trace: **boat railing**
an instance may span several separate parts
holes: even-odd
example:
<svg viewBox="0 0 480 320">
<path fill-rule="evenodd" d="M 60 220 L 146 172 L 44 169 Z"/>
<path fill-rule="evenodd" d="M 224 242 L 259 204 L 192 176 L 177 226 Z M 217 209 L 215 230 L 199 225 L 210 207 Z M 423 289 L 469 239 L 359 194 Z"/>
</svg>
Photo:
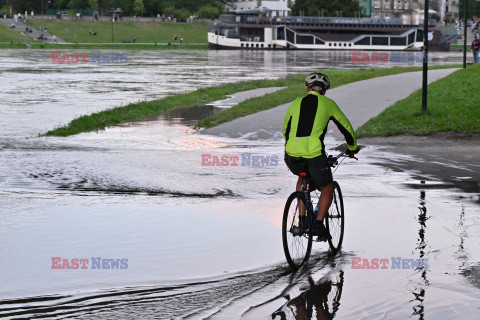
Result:
<svg viewBox="0 0 480 320">
<path fill-rule="evenodd" d="M 352 17 L 315 17 L 299 16 L 277 17 L 273 17 L 257 15 L 233 15 L 222 15 L 219 20 L 224 23 L 249 24 L 276 24 L 299 25 L 349 25 L 356 26 L 379 25 L 392 26 L 413 25 L 411 21 L 407 21 L 401 18 L 391 18 L 387 19 Z M 435 26 L 437 21 L 432 18 L 429 22 L 429 26 Z"/>
</svg>

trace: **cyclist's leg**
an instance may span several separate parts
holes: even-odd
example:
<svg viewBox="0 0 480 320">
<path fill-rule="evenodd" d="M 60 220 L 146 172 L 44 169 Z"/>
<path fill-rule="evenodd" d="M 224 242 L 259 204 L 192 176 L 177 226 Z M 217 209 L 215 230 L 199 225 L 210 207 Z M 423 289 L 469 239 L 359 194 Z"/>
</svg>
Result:
<svg viewBox="0 0 480 320">
<path fill-rule="evenodd" d="M 320 187 L 321 194 L 319 199 L 318 206 L 317 220 L 323 220 L 326 215 L 331 204 L 333 199 L 333 185 L 331 182 L 330 184 L 326 186 Z"/>
<path fill-rule="evenodd" d="M 332 201 L 333 195 L 333 179 L 332 175 L 327 159 L 325 155 L 321 155 L 311 159 L 309 159 L 309 170 L 313 180 L 321 192 L 320 198 L 318 203 L 318 207 L 317 220 L 323 220 L 327 213 Z"/>
<path fill-rule="evenodd" d="M 302 179 L 299 175 L 302 170 L 294 160 L 293 162 L 293 158 L 286 153 L 285 154 L 284 160 L 287 166 L 292 173 L 298 176 L 296 187 L 296 191 L 300 191 L 301 189 L 301 183 Z M 301 216 L 305 216 L 305 205 L 300 200 L 299 204 L 299 208 L 298 209 Z"/>
</svg>

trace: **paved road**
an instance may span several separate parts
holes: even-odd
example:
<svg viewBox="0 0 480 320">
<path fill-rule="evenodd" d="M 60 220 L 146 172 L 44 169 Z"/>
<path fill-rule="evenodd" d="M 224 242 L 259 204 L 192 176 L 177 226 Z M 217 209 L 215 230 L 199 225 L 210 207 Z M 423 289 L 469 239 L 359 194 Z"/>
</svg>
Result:
<svg viewBox="0 0 480 320">
<path fill-rule="evenodd" d="M 375 78 L 345 85 L 328 91 L 327 96 L 337 102 L 340 107 L 351 121 L 354 129 L 356 129 L 394 103 L 405 98 L 422 86 L 422 72 L 409 72 L 406 73 Z M 256 132 L 256 134 L 250 137 L 257 139 L 267 139 L 279 134 L 282 129 L 283 119 L 289 104 L 285 104 L 274 108 L 244 117 L 235 120 L 209 129 L 203 130 L 202 133 L 236 138 L 244 136 L 249 133 Z M 429 83 L 435 81 L 448 75 L 458 69 L 442 69 L 429 71 L 428 76 Z M 335 135 L 340 134 L 336 131 Z"/>
</svg>

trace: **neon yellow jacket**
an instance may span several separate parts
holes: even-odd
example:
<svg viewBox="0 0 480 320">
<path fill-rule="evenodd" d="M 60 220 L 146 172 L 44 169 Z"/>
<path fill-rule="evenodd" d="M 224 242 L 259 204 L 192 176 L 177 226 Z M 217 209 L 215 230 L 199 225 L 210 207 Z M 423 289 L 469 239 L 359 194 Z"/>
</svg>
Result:
<svg viewBox="0 0 480 320">
<path fill-rule="evenodd" d="M 322 154 L 324 147 L 323 139 L 326 133 L 329 121 L 332 120 L 337 126 L 346 139 L 347 145 L 349 150 L 354 151 L 357 147 L 355 134 L 352 126 L 347 118 L 334 101 L 314 91 L 310 91 L 308 95 L 304 97 L 300 97 L 294 100 L 288 109 L 283 124 L 283 135 L 286 141 L 285 148 L 287 154 L 294 157 L 313 158 Z"/>
</svg>

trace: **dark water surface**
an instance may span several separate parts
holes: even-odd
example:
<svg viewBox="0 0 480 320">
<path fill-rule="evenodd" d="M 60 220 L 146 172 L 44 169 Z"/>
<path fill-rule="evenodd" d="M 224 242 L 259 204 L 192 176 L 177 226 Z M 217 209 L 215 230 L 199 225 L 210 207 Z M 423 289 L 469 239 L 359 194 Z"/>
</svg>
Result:
<svg viewBox="0 0 480 320">
<path fill-rule="evenodd" d="M 360 162 L 345 161 L 335 174 L 345 194 L 346 230 L 343 252 L 334 257 L 327 256 L 325 244 L 317 244 L 310 263 L 297 274 L 289 273 L 284 259 L 280 231 L 283 206 L 296 181 L 282 161 L 283 144 L 280 136 L 270 140 L 231 139 L 197 135 L 189 124 L 214 109 L 167 115 L 157 120 L 64 138 L 37 138 L 37 134 L 80 115 L 139 100 L 156 98 L 213 84 L 259 78 L 274 78 L 310 71 L 311 67 L 334 64 L 342 68 L 358 67 L 348 63 L 348 53 L 171 51 L 167 52 L 133 52 L 128 65 L 51 65 L 46 51 L 3 50 L 0 54 L 0 317 L 31 318 L 135 318 L 290 319 L 357 318 L 380 319 L 477 319 L 480 303 L 480 292 L 463 274 L 479 266 L 480 256 L 478 195 L 465 193 L 416 172 L 397 172 L 375 165 L 380 162 L 414 160 L 370 147 L 362 151 Z M 352 269 L 352 257 L 379 258 L 428 259 L 428 269 Z M 217 156 L 259 155 L 280 158 L 277 166 L 203 166 L 201 156 L 206 154 Z M 87 259 L 128 259 L 128 268 L 92 270 L 90 261 L 88 269 L 52 269 L 52 257 Z M 457 59 L 457 53 L 439 55 L 438 62 Z M 340 142 L 327 138 L 327 145 L 334 147 Z"/>
</svg>

